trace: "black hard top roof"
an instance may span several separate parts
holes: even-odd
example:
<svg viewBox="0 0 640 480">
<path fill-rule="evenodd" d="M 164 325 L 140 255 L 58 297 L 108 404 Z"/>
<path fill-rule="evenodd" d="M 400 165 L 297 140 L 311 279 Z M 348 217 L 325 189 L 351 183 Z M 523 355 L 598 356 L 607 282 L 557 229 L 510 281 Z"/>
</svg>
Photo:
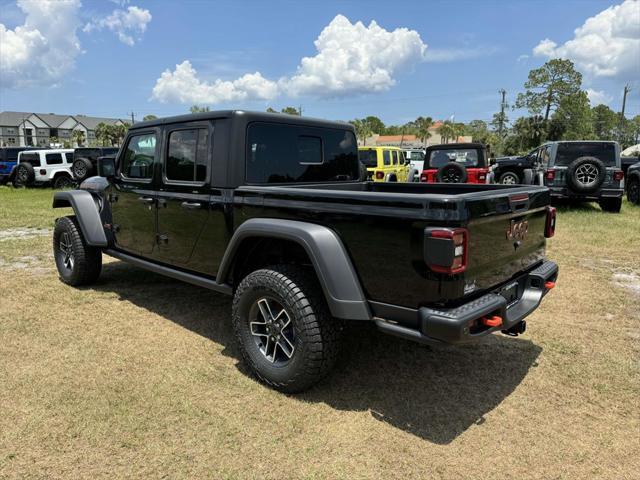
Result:
<svg viewBox="0 0 640 480">
<path fill-rule="evenodd" d="M 227 118 L 235 118 L 240 119 L 245 123 L 256 121 L 267 121 L 273 123 L 278 123 L 343 129 L 346 127 L 353 130 L 353 126 L 347 122 L 339 121 L 331 121 L 327 120 L 280 113 L 273 113 L 237 110 L 221 110 L 190 114 L 160 118 L 147 121 L 138 122 L 131 126 L 130 130 L 157 126 L 176 123 Z"/>
</svg>

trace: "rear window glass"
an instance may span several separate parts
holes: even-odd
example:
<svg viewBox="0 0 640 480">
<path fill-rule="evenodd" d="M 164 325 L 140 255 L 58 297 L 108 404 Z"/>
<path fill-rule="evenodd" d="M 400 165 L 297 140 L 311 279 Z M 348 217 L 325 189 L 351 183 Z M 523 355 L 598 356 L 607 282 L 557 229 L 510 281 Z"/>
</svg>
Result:
<svg viewBox="0 0 640 480">
<path fill-rule="evenodd" d="M 358 155 L 361 163 L 367 167 L 377 167 L 377 154 L 376 150 L 370 150 L 359 150 Z"/>
<path fill-rule="evenodd" d="M 62 154 L 58 153 L 50 153 L 45 155 L 46 163 L 49 165 L 61 164 L 63 161 Z"/>
<path fill-rule="evenodd" d="M 39 154 L 35 153 L 30 153 L 28 154 L 22 154 L 20 157 L 20 161 L 23 162 L 29 163 L 33 166 L 38 168 L 41 164 L 40 162 L 40 158 Z"/>
<path fill-rule="evenodd" d="M 462 165 L 466 167 L 471 167 L 478 166 L 478 150 L 474 149 L 447 149 L 437 150 L 438 149 L 429 151 L 429 164 L 431 168 L 439 168 L 451 162 L 454 162 Z"/>
<path fill-rule="evenodd" d="M 331 181 L 346 181 L 359 179 L 359 168 L 357 144 L 354 134 L 349 130 L 331 129 L 254 122 L 250 125 L 247 138 L 246 169 L 247 182 L 257 183 L 324 182 Z"/>
<path fill-rule="evenodd" d="M 422 152 L 406 152 L 408 153 L 406 154 L 411 156 L 409 157 L 411 161 L 423 161 L 425 157 L 425 154 Z"/>
<path fill-rule="evenodd" d="M 555 165 L 568 165 L 576 159 L 580 157 L 588 156 L 595 157 L 602 161 L 606 166 L 616 166 L 615 144 L 611 143 L 559 143 L 557 151 Z"/>
</svg>

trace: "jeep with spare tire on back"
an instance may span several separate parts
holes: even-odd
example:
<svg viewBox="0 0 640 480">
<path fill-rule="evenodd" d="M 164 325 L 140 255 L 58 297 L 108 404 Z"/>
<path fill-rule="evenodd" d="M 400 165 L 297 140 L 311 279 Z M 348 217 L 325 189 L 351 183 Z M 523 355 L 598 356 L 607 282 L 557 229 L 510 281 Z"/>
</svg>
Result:
<svg viewBox="0 0 640 480">
<path fill-rule="evenodd" d="M 277 114 L 239 111 L 217 111 L 139 122 L 131 127 L 117 158 L 100 158 L 97 177 L 88 178 L 75 190 L 54 193 L 53 208 L 71 207 L 75 214 L 56 219 L 52 249 L 61 281 L 72 286 L 88 285 L 99 279 L 103 253 L 139 267 L 233 297 L 231 321 L 243 360 L 260 380 L 280 391 L 296 392 L 310 387 L 330 371 L 337 357 L 346 322 L 370 322 L 383 332 L 421 343 L 453 344 L 474 341 L 498 331 L 514 336 L 525 332 L 525 321 L 555 284 L 559 267 L 545 258 L 546 239 L 554 235 L 556 216 L 547 187 L 534 186 L 368 182 L 359 161 L 355 131 L 351 124 Z"/>
<path fill-rule="evenodd" d="M 100 156 L 115 156 L 118 151 L 118 147 L 79 147 L 74 150 L 74 156 L 73 163 L 71 168 L 73 176 L 76 181 L 80 182 L 96 174 L 97 161 Z"/>
<path fill-rule="evenodd" d="M 621 167 L 620 148 L 617 142 L 607 141 L 561 141 L 544 143 L 529 155 L 534 156 L 536 165 L 534 172 L 533 183 L 547 186 L 551 192 L 552 198 L 573 201 L 596 201 L 604 211 L 616 213 L 620 212 L 624 188 L 624 175 Z"/>
</svg>

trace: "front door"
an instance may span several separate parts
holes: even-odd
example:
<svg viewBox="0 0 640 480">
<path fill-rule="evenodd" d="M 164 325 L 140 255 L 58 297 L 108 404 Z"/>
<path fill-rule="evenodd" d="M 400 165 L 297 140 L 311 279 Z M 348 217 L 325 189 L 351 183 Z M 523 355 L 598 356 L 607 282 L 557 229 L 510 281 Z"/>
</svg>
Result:
<svg viewBox="0 0 640 480">
<path fill-rule="evenodd" d="M 209 182 L 212 130 L 210 122 L 205 121 L 186 125 L 172 125 L 165 130 L 163 152 L 162 180 L 158 193 L 158 248 L 155 256 L 163 262 L 188 268 L 192 254 L 210 215 L 210 203 Z"/>
<path fill-rule="evenodd" d="M 118 172 L 108 196 L 112 210 L 113 226 L 116 247 L 127 252 L 145 256 L 152 254 L 156 241 L 156 193 L 154 189 L 154 175 L 159 156 L 159 139 L 157 129 L 133 134 L 128 137 L 126 145 L 122 150 L 118 159 Z"/>
</svg>

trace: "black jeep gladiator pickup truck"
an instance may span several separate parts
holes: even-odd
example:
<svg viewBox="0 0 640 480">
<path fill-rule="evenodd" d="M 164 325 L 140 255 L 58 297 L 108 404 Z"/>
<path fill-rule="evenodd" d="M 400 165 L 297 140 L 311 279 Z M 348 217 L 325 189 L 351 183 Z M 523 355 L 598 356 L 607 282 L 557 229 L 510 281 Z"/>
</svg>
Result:
<svg viewBox="0 0 640 480">
<path fill-rule="evenodd" d="M 465 343 L 497 331 L 513 335 L 525 332 L 524 320 L 540 303 L 542 298 L 555 284 L 559 267 L 544 257 L 546 239 L 554 234 L 555 215 L 547 187 L 467 184 L 379 183 L 362 181 L 354 129 L 350 124 L 274 114 L 233 111 L 219 111 L 140 122 L 131 127 L 117 158 L 101 158 L 98 163 L 99 176 L 85 180 L 78 190 L 55 192 L 53 208 L 72 207 L 75 215 L 57 219 L 53 236 L 54 257 L 62 281 L 71 285 L 88 285 L 99 277 L 103 253 L 143 268 L 233 296 L 232 322 L 243 358 L 258 378 L 280 391 L 301 391 L 321 379 L 334 365 L 345 321 L 373 322 L 381 331 L 419 342 Z"/>
</svg>

